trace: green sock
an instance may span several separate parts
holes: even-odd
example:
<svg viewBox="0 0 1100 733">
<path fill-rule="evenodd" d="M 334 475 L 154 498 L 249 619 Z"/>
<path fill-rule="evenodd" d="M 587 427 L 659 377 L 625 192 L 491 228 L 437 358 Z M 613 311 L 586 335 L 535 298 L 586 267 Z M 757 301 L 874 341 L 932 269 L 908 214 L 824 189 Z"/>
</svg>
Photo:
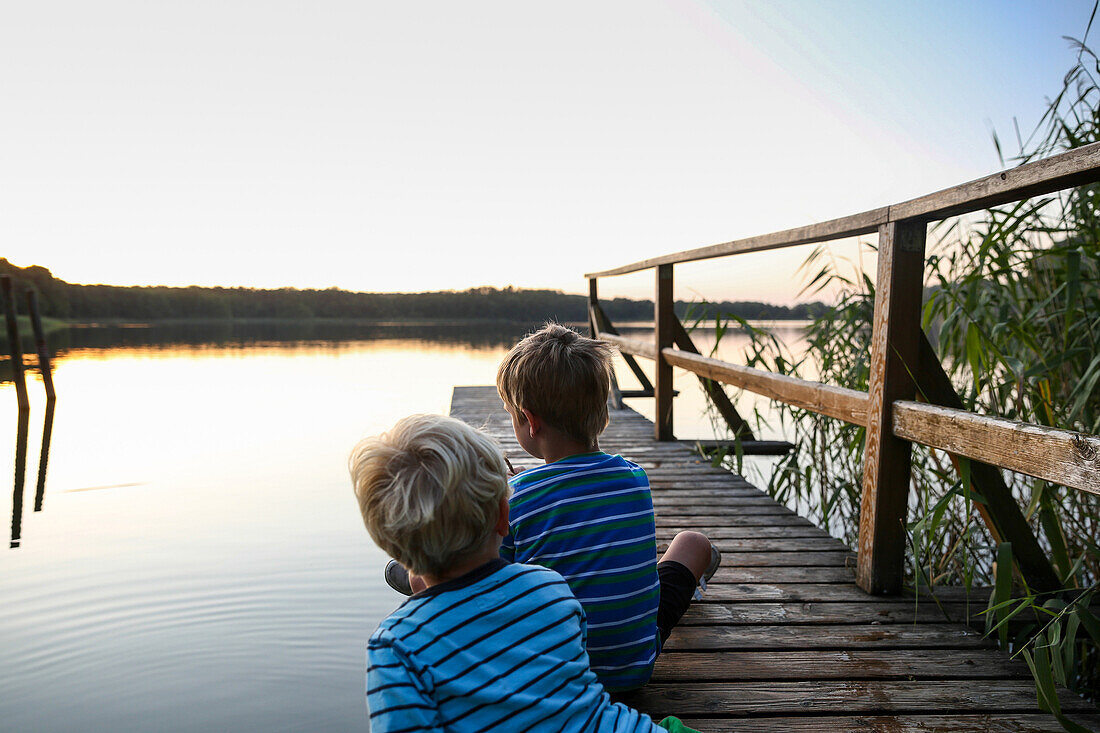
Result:
<svg viewBox="0 0 1100 733">
<path fill-rule="evenodd" d="M 672 733 L 701 733 L 685 725 L 677 718 L 673 716 L 670 716 L 665 718 L 658 723 L 660 727 L 664 728 Z"/>
</svg>

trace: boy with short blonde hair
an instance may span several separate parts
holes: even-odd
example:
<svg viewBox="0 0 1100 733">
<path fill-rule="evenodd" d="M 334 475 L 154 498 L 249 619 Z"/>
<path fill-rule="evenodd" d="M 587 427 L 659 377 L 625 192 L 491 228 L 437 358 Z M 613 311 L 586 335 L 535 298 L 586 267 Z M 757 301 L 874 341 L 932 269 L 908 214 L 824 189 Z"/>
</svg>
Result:
<svg viewBox="0 0 1100 733">
<path fill-rule="evenodd" d="M 591 670 L 585 648 L 586 626 L 584 611 L 559 574 L 547 568 L 508 563 L 498 555 L 501 537 L 508 533 L 507 476 L 504 458 L 493 441 L 460 421 L 442 416 L 417 415 L 401 420 L 391 431 L 359 443 L 349 461 L 354 488 L 367 530 L 377 543 L 423 580 L 427 588 L 415 594 L 380 624 L 368 643 L 367 696 L 373 733 L 424 731 L 599 731 L 651 733 L 661 730 L 650 718 L 621 704 L 611 702 Z M 661 724 L 682 731 L 680 721 L 670 717 Z"/>
<path fill-rule="evenodd" d="M 607 424 L 612 350 L 607 344 L 584 337 L 558 324 L 551 323 L 523 339 L 507 354 L 498 371 L 497 386 L 521 448 L 546 463 L 511 477 L 509 534 L 503 541 L 501 555 L 510 561 L 547 566 L 563 575 L 588 615 L 588 651 L 592 667 L 609 692 L 638 688 L 647 682 L 662 645 L 688 606 L 701 578 L 709 580 L 720 562 L 720 555 L 705 536 L 696 532 L 679 532 L 658 564 L 653 506 L 647 476 L 639 465 L 599 450 L 598 437 Z"/>
</svg>

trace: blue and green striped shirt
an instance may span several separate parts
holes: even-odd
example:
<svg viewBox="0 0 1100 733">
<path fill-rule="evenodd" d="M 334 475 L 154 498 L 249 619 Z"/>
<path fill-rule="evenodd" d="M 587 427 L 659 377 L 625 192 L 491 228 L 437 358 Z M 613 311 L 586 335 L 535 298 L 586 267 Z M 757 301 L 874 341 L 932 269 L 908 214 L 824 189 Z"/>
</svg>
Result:
<svg viewBox="0 0 1100 733">
<path fill-rule="evenodd" d="M 661 590 L 658 583 L 654 515 L 648 480 L 643 469 L 619 456 L 597 452 L 573 456 L 519 473 L 510 480 L 514 492 L 510 501 L 510 533 L 500 549 L 503 558 L 517 563 L 543 565 L 561 573 L 584 608 L 588 623 L 588 652 L 593 670 L 610 692 L 637 688 L 647 683 L 660 648 L 656 619 Z"/>
</svg>

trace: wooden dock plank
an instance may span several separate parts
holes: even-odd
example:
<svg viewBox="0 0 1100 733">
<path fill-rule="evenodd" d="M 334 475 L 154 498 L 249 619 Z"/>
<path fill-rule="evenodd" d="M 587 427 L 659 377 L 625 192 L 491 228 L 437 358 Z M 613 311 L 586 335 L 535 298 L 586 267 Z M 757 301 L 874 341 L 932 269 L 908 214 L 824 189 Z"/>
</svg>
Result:
<svg viewBox="0 0 1100 733">
<path fill-rule="evenodd" d="M 936 588 L 934 601 L 925 589 L 919 596 L 870 596 L 854 585 L 856 555 L 840 541 L 737 476 L 704 460 L 679 443 L 655 443 L 653 424 L 633 410 L 613 410 L 611 423 L 601 438 L 601 449 L 622 454 L 646 468 L 653 494 L 660 552 L 678 531 L 692 529 L 705 532 L 723 553 L 723 562 L 701 601 L 693 604 L 667 642 L 648 685 L 620 698 L 658 719 L 673 713 L 698 730 L 719 733 L 777 731 L 888 731 L 892 733 L 986 731 L 1034 733 L 1063 730 L 1053 716 L 1041 712 L 1027 667 L 1007 656 L 964 621 L 980 624 L 989 589 Z M 518 469 L 539 465 L 518 444 L 494 387 L 456 387 L 451 413 L 492 434 Z M 1100 712 L 1084 701 L 1062 690 L 1062 707 L 1084 726 L 1100 729 Z"/>
<path fill-rule="evenodd" d="M 848 716 L 822 717 L 772 717 L 749 719 L 684 718 L 684 723 L 693 728 L 710 733 L 774 733 L 779 730 L 788 733 L 816 733 L 823 731 L 846 733 L 976 733 L 1064 733 L 1064 729 L 1051 715 L 975 714 L 950 715 Z M 1069 717 L 1090 730 L 1100 730 L 1100 715 L 1071 715 Z"/>
<path fill-rule="evenodd" d="M 856 649 L 852 650 L 775 651 L 765 655 L 754 652 L 683 652 L 669 651 L 662 653 L 653 673 L 652 682 L 805 680 L 868 680 L 872 679 L 931 680 L 987 678 L 998 679 L 1030 679 L 1026 664 L 1009 660 L 999 653 L 987 654 L 975 651 L 911 649 L 899 650 Z"/>
<path fill-rule="evenodd" d="M 1033 682 L 1029 680 L 1003 679 L 975 679 L 962 682 L 954 680 L 917 681 L 860 680 L 850 681 L 806 681 L 652 683 L 638 690 L 620 695 L 619 700 L 659 718 L 666 716 L 710 715 L 743 716 L 823 713 L 908 714 L 930 711 L 1002 713 L 1006 712 L 1039 713 Z M 1093 711 L 1091 704 L 1063 690 L 1059 700 L 1065 711 Z"/>
</svg>

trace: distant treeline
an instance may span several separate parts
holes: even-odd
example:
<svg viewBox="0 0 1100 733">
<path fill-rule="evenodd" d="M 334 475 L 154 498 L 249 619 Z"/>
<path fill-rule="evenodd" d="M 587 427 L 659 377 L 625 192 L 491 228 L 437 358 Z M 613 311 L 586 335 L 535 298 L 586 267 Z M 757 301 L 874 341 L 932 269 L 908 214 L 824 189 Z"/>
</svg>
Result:
<svg viewBox="0 0 1100 733">
<path fill-rule="evenodd" d="M 20 268 L 0 257 L 0 274 L 12 275 L 18 293 L 27 288 L 36 289 L 43 316 L 76 322 L 99 321 L 126 321 L 141 322 L 177 319 L 297 319 L 330 318 L 384 321 L 441 320 L 485 320 L 586 322 L 587 318 L 586 297 L 557 291 L 483 287 L 460 291 L 416 293 L 357 293 L 334 288 L 322 290 L 201 287 L 127 287 L 71 284 L 52 276 L 48 269 L 38 266 Z M 801 304 L 791 307 L 752 302 L 722 302 L 706 306 L 747 319 L 811 319 L 826 309 L 821 303 Z M 612 321 L 652 320 L 653 301 L 617 298 L 600 302 Z M 683 317 L 692 307 L 689 303 L 677 302 L 676 311 Z M 23 308 L 21 295 L 18 300 L 20 312 Z"/>
</svg>

